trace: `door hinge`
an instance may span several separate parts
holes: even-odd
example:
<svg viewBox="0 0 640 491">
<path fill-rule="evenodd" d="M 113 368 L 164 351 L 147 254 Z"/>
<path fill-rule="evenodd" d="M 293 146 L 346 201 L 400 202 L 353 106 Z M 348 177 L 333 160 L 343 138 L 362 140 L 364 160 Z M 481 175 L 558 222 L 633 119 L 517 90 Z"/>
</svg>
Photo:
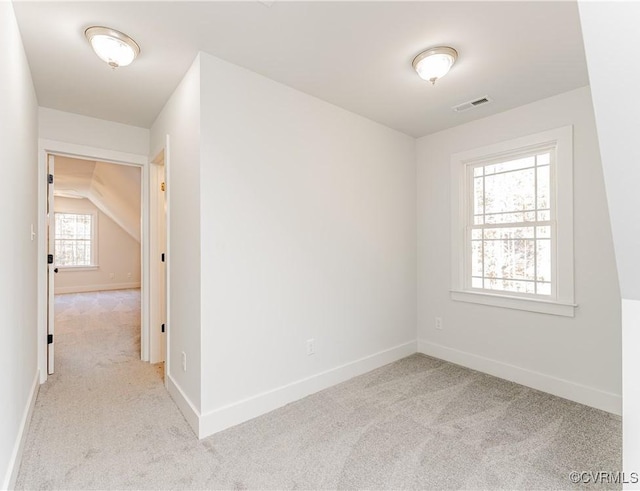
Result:
<svg viewBox="0 0 640 491">
<path fill-rule="evenodd" d="M 53 184 L 54 182 L 54 178 L 53 174 L 48 174 L 48 176 L 47 180 L 49 184 Z"/>
<path fill-rule="evenodd" d="M 47 344 L 53 344 L 53 334 L 48 334 L 47 337 Z"/>
<path fill-rule="evenodd" d="M 53 264 L 54 262 L 54 258 L 53 254 L 48 254 L 47 257 L 47 263 L 49 264 Z"/>
<path fill-rule="evenodd" d="M 164 322 L 161 326 L 161 332 L 164 333 L 165 333 L 165 326 Z"/>
<path fill-rule="evenodd" d="M 163 191 L 163 193 L 166 189 L 166 185 L 165 182 L 162 182 L 160 188 L 161 186 L 161 191 Z"/>
<path fill-rule="evenodd" d="M 165 253 L 161 253 L 161 262 L 163 262 L 164 264 L 165 260 Z"/>
</svg>

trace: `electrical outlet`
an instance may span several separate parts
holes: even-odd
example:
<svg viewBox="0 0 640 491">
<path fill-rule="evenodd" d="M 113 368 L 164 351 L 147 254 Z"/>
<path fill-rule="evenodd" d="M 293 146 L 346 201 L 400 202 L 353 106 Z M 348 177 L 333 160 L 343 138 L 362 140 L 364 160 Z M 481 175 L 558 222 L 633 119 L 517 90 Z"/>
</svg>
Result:
<svg viewBox="0 0 640 491">
<path fill-rule="evenodd" d="M 132 279 L 132 274 L 130 271 L 128 274 L 127 272 L 127 277 L 128 279 Z"/>
<path fill-rule="evenodd" d="M 184 352 L 181 353 L 182 364 L 182 368 L 185 373 L 187 369 L 186 353 Z"/>
<path fill-rule="evenodd" d="M 435 317 L 435 328 L 439 330 L 441 330 L 443 329 L 443 325 L 442 318 L 440 317 Z"/>
<path fill-rule="evenodd" d="M 109 275 L 110 280 L 111 279 L 115 279 L 115 273 L 111 272 Z"/>
<path fill-rule="evenodd" d="M 307 356 L 310 356 L 315 354 L 315 340 L 313 339 L 308 339 L 306 343 L 306 348 Z"/>
</svg>

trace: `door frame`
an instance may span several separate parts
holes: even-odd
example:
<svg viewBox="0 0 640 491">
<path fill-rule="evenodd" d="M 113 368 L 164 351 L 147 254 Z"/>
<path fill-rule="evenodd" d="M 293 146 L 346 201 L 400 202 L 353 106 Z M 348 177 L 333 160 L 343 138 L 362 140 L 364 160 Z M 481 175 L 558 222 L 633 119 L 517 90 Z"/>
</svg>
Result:
<svg viewBox="0 0 640 491">
<path fill-rule="evenodd" d="M 150 221 L 149 225 L 150 247 L 150 280 L 149 293 L 151 329 L 149 339 L 149 361 L 152 363 L 164 361 L 164 375 L 165 387 L 167 383 L 170 345 L 169 341 L 171 331 L 169 323 L 170 315 L 170 245 L 169 241 L 170 231 L 170 195 L 169 176 L 170 170 L 169 147 L 169 135 L 166 135 L 164 145 L 155 155 L 149 166 L 149 180 L 150 186 L 149 195 Z M 158 279 L 160 275 L 164 275 L 164 306 L 164 312 L 162 312 L 161 293 L 158 288 Z M 158 328 L 161 323 L 163 318 L 166 327 L 163 341 L 161 332 Z M 163 175 L 165 187 L 164 192 L 158 185 L 161 171 Z M 160 244 L 159 235 L 160 226 L 164 228 L 164 244 Z M 159 208 L 160 196 L 163 196 L 165 209 L 162 215 Z M 164 269 L 159 261 L 161 252 L 165 254 Z M 161 345 L 164 341 L 164 360 L 161 355 Z M 164 215 L 164 223 L 160 225 L 160 219 Z"/>
<path fill-rule="evenodd" d="M 144 155 L 122 152 L 52 140 L 39 139 L 38 150 L 38 300 L 38 363 L 40 374 L 40 384 L 47 381 L 47 310 L 48 306 L 47 289 L 47 222 L 46 210 L 47 202 L 47 155 L 62 156 L 139 167 L 142 173 L 141 180 L 141 264 L 142 268 L 141 277 L 141 359 L 147 362 L 149 358 L 149 237 L 149 165 L 148 156 Z"/>
</svg>

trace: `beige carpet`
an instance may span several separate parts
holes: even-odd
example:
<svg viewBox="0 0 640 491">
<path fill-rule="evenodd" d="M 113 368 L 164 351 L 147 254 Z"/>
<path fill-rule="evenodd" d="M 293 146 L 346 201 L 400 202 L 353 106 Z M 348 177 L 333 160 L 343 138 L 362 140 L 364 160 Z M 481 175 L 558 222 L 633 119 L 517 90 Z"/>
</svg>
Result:
<svg viewBox="0 0 640 491">
<path fill-rule="evenodd" d="M 165 390 L 161 380 L 161 367 L 139 362 L 139 292 L 131 291 L 58 296 L 57 371 L 40 390 L 17 483 L 17 489 L 436 489 L 579 489 L 568 480 L 570 471 L 616 471 L 621 469 L 621 423 L 618 417 L 432 358 L 417 354 L 198 442 Z M 584 489 L 621 489 L 618 485 L 587 485 Z"/>
</svg>

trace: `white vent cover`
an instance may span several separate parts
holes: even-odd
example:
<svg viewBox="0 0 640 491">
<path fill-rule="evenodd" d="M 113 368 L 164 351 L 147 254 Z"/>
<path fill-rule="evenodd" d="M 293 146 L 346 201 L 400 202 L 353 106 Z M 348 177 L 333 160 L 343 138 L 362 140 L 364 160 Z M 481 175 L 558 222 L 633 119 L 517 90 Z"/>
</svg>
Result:
<svg viewBox="0 0 640 491">
<path fill-rule="evenodd" d="M 452 108 L 454 112 L 464 112 L 477 107 L 483 105 L 487 104 L 493 101 L 489 96 L 485 96 L 454 106 Z"/>
</svg>

